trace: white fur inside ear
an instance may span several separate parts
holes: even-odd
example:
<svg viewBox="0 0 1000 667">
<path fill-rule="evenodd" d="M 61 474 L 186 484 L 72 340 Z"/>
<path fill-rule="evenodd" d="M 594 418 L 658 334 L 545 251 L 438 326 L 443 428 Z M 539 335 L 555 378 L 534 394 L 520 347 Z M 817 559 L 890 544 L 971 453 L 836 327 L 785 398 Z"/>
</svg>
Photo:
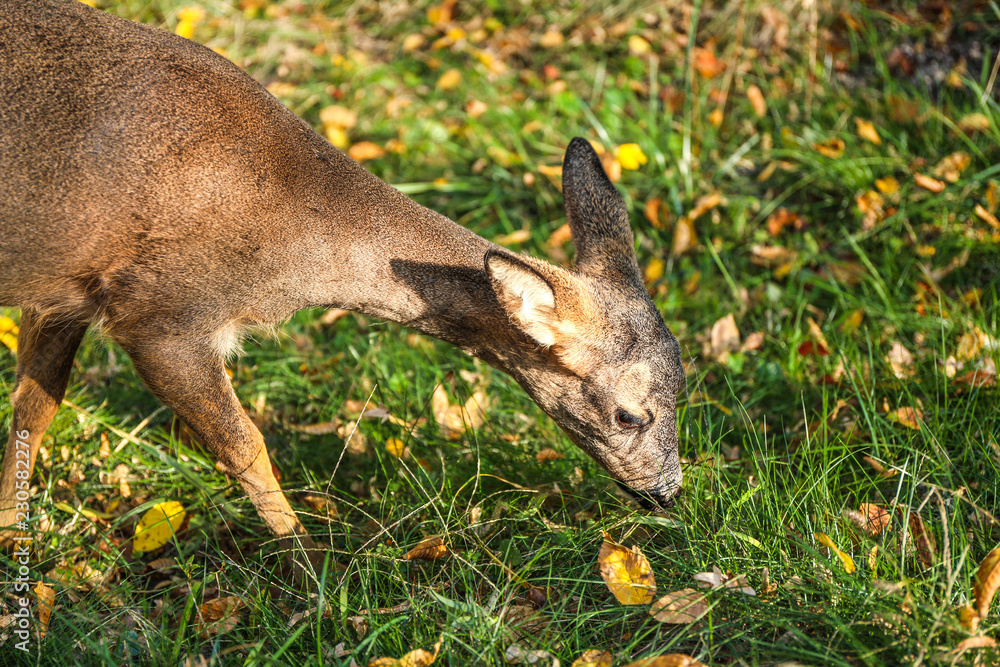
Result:
<svg viewBox="0 0 1000 667">
<path fill-rule="evenodd" d="M 544 347 L 551 347 L 556 341 L 559 322 L 555 310 L 555 296 L 550 286 L 535 272 L 495 257 L 489 264 L 489 269 L 494 280 L 504 293 L 499 295 L 501 303 L 523 331 Z"/>
</svg>

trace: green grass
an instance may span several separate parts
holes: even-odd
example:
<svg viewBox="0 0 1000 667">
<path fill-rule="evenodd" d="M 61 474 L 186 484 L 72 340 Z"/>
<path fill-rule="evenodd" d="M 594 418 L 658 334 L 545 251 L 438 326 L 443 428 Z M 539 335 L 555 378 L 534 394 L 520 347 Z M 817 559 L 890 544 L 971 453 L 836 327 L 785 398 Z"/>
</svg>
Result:
<svg viewBox="0 0 1000 667">
<path fill-rule="evenodd" d="M 2 664 L 201 664 L 348 665 L 334 650 L 341 642 L 359 664 L 444 641 L 437 664 L 499 664 L 511 643 L 551 652 L 567 666 L 588 647 L 610 650 L 617 665 L 663 653 L 686 653 L 708 664 L 972 664 L 978 651 L 951 653 L 968 635 L 955 611 L 970 600 L 975 567 L 999 541 L 1000 415 L 996 388 L 971 388 L 945 376 L 944 364 L 974 327 L 995 337 L 1000 329 L 1000 238 L 973 210 L 1000 181 L 1000 111 L 995 88 L 983 96 L 1000 40 L 1000 12 L 955 7 L 950 40 L 985 44 L 985 62 L 934 94 L 892 65 L 896 46 L 933 39 L 942 29 L 910 3 L 892 12 L 848 2 L 818 12 L 816 31 L 798 3 L 775 10 L 788 19 L 784 48 L 756 3 L 698 8 L 632 3 L 607 11 L 598 4 L 549 3 L 544 10 L 493 0 L 478 13 L 460 2 L 454 20 L 469 35 L 465 46 L 432 47 L 444 30 L 429 23 L 426 5 L 254 3 L 209 2 L 193 36 L 239 63 L 319 130 L 321 109 L 338 103 L 358 113 L 348 139 L 401 147 L 365 164 L 377 175 L 490 239 L 527 228 L 520 250 L 557 259 L 547 240 L 564 221 L 558 186 L 538 166 L 557 166 L 570 137 L 585 136 L 607 147 L 637 142 L 649 161 L 617 182 L 631 208 L 641 267 L 662 261 L 664 273 L 648 285 L 690 363 L 688 391 L 678 411 L 686 478 L 678 506 L 662 516 L 643 513 L 506 377 L 438 342 L 352 315 L 326 327 L 319 312 L 299 312 L 276 340 L 259 340 L 231 367 L 237 394 L 258 420 L 286 490 L 313 534 L 331 546 L 330 570 L 307 592 L 286 585 L 277 548 L 243 495 L 144 388 L 121 351 L 92 336 L 83 345 L 67 398 L 44 442 L 48 455 L 36 468 L 35 510 L 50 522 L 32 566 L 58 590 L 50 631 L 26 656 L 0 644 Z M 696 585 L 691 575 L 717 567 L 746 576 L 759 595 L 711 592 L 711 614 L 691 625 L 660 625 L 640 606 L 619 606 L 596 569 L 603 531 L 647 555 L 661 594 Z M 491 402 L 485 425 L 455 441 L 435 429 L 430 404 L 433 387 L 444 381 L 453 401 L 464 401 L 477 388 L 458 371 L 481 373 Z M 143 512 L 162 499 L 180 500 L 192 515 L 187 530 L 160 553 L 133 559 L 121 552 Z M 354 402 L 369 399 L 397 418 L 430 422 L 409 432 L 389 421 L 363 420 L 347 451 L 342 434 L 309 435 L 297 427 L 339 420 L 350 433 Z M 763 333 L 761 348 L 717 360 L 702 351 L 712 324 L 732 312 L 742 334 Z M 240 621 L 231 631 L 204 637 L 195 626 L 197 605 L 230 594 L 245 601 Z M 182 3 L 167 0 L 100 7 L 173 30 Z M 698 245 L 681 255 L 672 251 L 676 225 L 699 198 L 715 191 L 724 199 L 693 223 Z M 969 156 L 969 165 L 938 195 L 913 180 L 958 150 Z M 865 226 L 856 199 L 889 175 L 901 183 L 873 224 Z M 104 512 L 121 490 L 109 477 L 120 464 L 130 471 L 131 496 L 97 526 L 56 502 Z M 889 508 L 893 529 L 871 538 L 847 514 L 865 502 Z M 528 593 L 518 581 L 555 591 L 533 623 L 517 623 L 509 610 Z M 428 535 L 444 535 L 453 556 L 432 563 L 399 558 Z M 714 48 L 723 70 L 709 79 L 685 64 L 697 56 L 682 38 L 695 25 L 694 46 Z M 0 347 L 0 415 L 8 426 L 15 357 Z M 905 511 L 919 516 L 934 542 L 934 558 L 922 564 Z M 895 341 L 913 353 L 912 375 L 898 379 L 885 359 Z M 782 206 L 806 221 L 772 237 L 766 220 Z M 329 495 L 338 512 L 328 523 L 301 499 L 305 492 Z M 827 357 L 801 353 L 815 319 L 829 344 Z M 850 575 L 813 535 L 825 532 L 858 566 Z M 921 409 L 919 431 L 888 419 L 904 405 Z M 399 461 L 384 450 L 387 438 L 404 439 L 412 457 Z M 874 122 L 881 146 L 858 137 L 854 118 Z M 971 113 L 985 116 L 989 128 L 969 134 L 956 129 Z M 837 137 L 845 143 L 842 156 L 824 157 L 813 145 Z M 453 66 L 464 74 L 457 88 L 440 91 L 435 82 Z M 751 83 L 763 91 L 767 111 L 758 118 L 746 96 Z M 646 38 L 658 58 L 629 52 L 633 35 Z M 567 37 L 561 46 L 536 45 L 550 25 Z M 659 227 L 642 214 L 652 197 L 662 198 Z M 786 257 L 767 264 L 755 246 L 782 247 Z M 144 564 L 161 555 L 177 562 L 170 571 L 150 571 Z M 474 55 L 484 50 L 507 67 L 494 72 Z M 539 464 L 535 454 L 550 446 L 566 458 Z M 999 623 L 994 610 L 979 631 L 995 637 Z M 404 38 L 424 34 L 420 48 L 404 52 Z M 465 110 L 473 98 L 487 107 L 476 119 Z M 111 455 L 100 457 L 101 433 L 110 435 Z M 147 416 L 132 445 L 117 446 Z M 882 477 L 863 457 L 879 461 L 892 476 Z M 364 614 L 368 628 L 362 635 L 350 619 Z M 725 95 L 721 125 L 709 120 Z M 97 579 L 79 582 L 83 567 L 92 567 Z M 842 326 L 862 308 L 860 327 Z"/>
</svg>

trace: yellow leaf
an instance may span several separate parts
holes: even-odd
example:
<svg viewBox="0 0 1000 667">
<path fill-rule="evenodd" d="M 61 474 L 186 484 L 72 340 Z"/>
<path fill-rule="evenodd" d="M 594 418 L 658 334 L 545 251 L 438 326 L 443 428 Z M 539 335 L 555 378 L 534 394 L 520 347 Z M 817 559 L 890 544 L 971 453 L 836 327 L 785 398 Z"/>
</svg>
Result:
<svg viewBox="0 0 1000 667">
<path fill-rule="evenodd" d="M 697 237 L 692 220 L 686 216 L 677 220 L 674 231 L 672 246 L 672 252 L 674 256 L 680 256 L 689 250 L 694 249 L 697 245 Z"/>
<path fill-rule="evenodd" d="M 920 422 L 923 417 L 922 412 L 918 409 L 908 406 L 904 406 L 886 415 L 887 419 L 894 421 L 905 427 L 915 430 L 921 430 Z"/>
<path fill-rule="evenodd" d="M 324 129 L 328 141 L 337 148 L 342 150 L 348 147 L 349 141 L 348 134 L 340 127 L 331 126 Z"/>
<path fill-rule="evenodd" d="M 6 333 L 0 334 L 0 340 L 4 345 L 10 349 L 12 353 L 17 354 L 17 338 L 13 333 Z"/>
<path fill-rule="evenodd" d="M 424 36 L 418 33 L 406 35 L 403 41 L 402 48 L 403 52 L 411 52 L 417 49 L 425 43 L 425 39 Z"/>
<path fill-rule="evenodd" d="M 452 68 L 441 75 L 436 84 L 437 89 L 443 91 L 451 90 L 457 87 L 462 81 L 462 74 L 458 69 Z"/>
<path fill-rule="evenodd" d="M 452 11 L 456 0 L 447 0 L 439 5 L 434 5 L 428 8 L 426 13 L 428 21 L 433 25 L 440 26 L 449 22 L 452 20 Z"/>
<path fill-rule="evenodd" d="M 643 166 L 649 161 L 637 143 L 629 143 L 618 146 L 615 150 L 615 157 L 623 169 L 630 170 L 638 170 L 642 164 Z"/>
<path fill-rule="evenodd" d="M 4 316 L 0 316 L 0 333 L 5 333 L 9 332 L 15 335 L 19 334 L 19 329 L 15 322 L 10 317 Z"/>
<path fill-rule="evenodd" d="M 187 39 L 193 39 L 195 28 L 195 24 L 191 22 L 182 20 L 178 22 L 174 30 L 175 34 Z"/>
<path fill-rule="evenodd" d="M 176 15 L 179 21 L 185 21 L 196 24 L 202 21 L 205 16 L 205 10 L 198 6 L 188 6 L 178 10 Z"/>
<path fill-rule="evenodd" d="M 686 588 L 668 594 L 655 602 L 648 611 L 658 622 L 670 624 L 689 624 L 695 622 L 708 613 L 708 606 L 704 603 L 707 598 L 706 594 L 691 588 Z"/>
<path fill-rule="evenodd" d="M 521 229 L 496 238 L 495 243 L 506 246 L 524 243 L 530 239 L 531 235 L 529 229 Z"/>
<path fill-rule="evenodd" d="M 564 36 L 557 28 L 549 28 L 541 37 L 539 40 L 539 45 L 544 48 L 553 48 L 562 45 L 564 42 Z"/>
<path fill-rule="evenodd" d="M 976 607 L 980 618 L 985 619 L 988 614 L 991 603 L 1000 585 L 1000 547 L 997 547 L 987 554 L 980 564 L 975 579 L 973 590 Z"/>
<path fill-rule="evenodd" d="M 975 632 L 977 629 L 981 619 L 977 611 L 969 605 L 966 605 L 957 609 L 960 622 L 969 632 Z"/>
<path fill-rule="evenodd" d="M 332 105 L 324 108 L 320 111 L 319 116 L 321 121 L 325 127 L 337 127 L 345 130 L 353 128 L 357 122 L 357 114 L 346 107 L 338 105 Z"/>
<path fill-rule="evenodd" d="M 751 84 L 747 89 L 746 95 L 755 114 L 759 117 L 763 117 L 766 112 L 766 102 L 763 94 L 760 88 L 756 84 Z"/>
<path fill-rule="evenodd" d="M 717 107 L 710 112 L 708 119 L 711 125 L 716 128 L 720 127 L 724 119 L 724 114 L 721 108 Z"/>
<path fill-rule="evenodd" d="M 391 455 L 399 459 L 406 457 L 409 453 L 409 449 L 402 440 L 394 438 L 390 438 L 386 440 L 385 445 L 386 451 Z"/>
<path fill-rule="evenodd" d="M 857 331 L 860 327 L 864 319 L 865 312 L 865 308 L 858 308 L 850 313 L 841 326 L 841 331 L 847 334 Z"/>
<path fill-rule="evenodd" d="M 402 560 L 424 560 L 431 561 L 443 558 L 449 554 L 449 549 L 440 536 L 433 536 L 423 540 L 402 556 Z"/>
<path fill-rule="evenodd" d="M 852 558 L 846 553 L 838 549 L 831 538 L 827 535 L 823 533 L 818 532 L 813 535 L 822 545 L 827 547 L 839 557 L 846 572 L 851 573 L 855 572 L 856 567 Z"/>
<path fill-rule="evenodd" d="M 641 36 L 637 35 L 631 35 L 628 39 L 628 45 L 630 53 L 634 55 L 645 55 L 651 53 L 652 47 L 648 41 Z"/>
<path fill-rule="evenodd" d="M 647 266 L 644 273 L 644 280 L 647 285 L 659 280 L 664 275 L 665 267 L 664 262 L 657 258 L 653 258 Z"/>
<path fill-rule="evenodd" d="M 613 656 L 610 652 L 597 649 L 588 649 L 572 663 L 571 667 L 611 667 L 613 663 Z"/>
<path fill-rule="evenodd" d="M 598 558 L 601 574 L 609 588 L 622 605 L 648 604 L 652 601 L 656 588 L 654 576 L 648 561 L 637 547 L 630 549 L 611 541 L 608 534 L 604 532 L 604 540 Z"/>
<path fill-rule="evenodd" d="M 399 659 L 388 657 L 384 657 L 373 659 L 368 663 L 368 667 L 427 667 L 434 663 L 439 653 L 443 638 L 439 638 L 434 647 L 433 653 L 423 649 L 419 649 L 411 650 Z"/>
<path fill-rule="evenodd" d="M 891 176 L 875 180 L 875 185 L 878 191 L 883 194 L 890 195 L 896 193 L 899 189 L 899 181 L 895 178 Z"/>
<path fill-rule="evenodd" d="M 971 158 L 967 153 L 961 152 L 955 152 L 943 158 L 932 170 L 932 175 L 952 183 L 957 182 L 962 172 L 968 167 L 971 162 Z"/>
<path fill-rule="evenodd" d="M 964 116 L 958 121 L 957 126 L 960 131 L 967 133 L 985 132 L 989 130 L 990 124 L 989 117 L 982 113 L 976 112 Z"/>
<path fill-rule="evenodd" d="M 863 139 L 875 145 L 881 145 L 882 141 L 873 124 L 869 121 L 856 117 L 853 119 L 855 120 L 858 135 Z"/>
<path fill-rule="evenodd" d="M 384 148 L 368 141 L 363 141 L 352 145 L 348 151 L 348 155 L 354 160 L 359 163 L 384 156 L 386 152 Z"/>
<path fill-rule="evenodd" d="M 834 159 L 840 158 L 843 154 L 845 147 L 845 142 L 839 138 L 832 138 L 821 142 L 814 144 L 814 149 L 818 152 L 826 157 Z"/>
<path fill-rule="evenodd" d="M 166 501 L 157 504 L 144 514 L 136 528 L 133 544 L 133 551 L 137 553 L 150 552 L 158 549 L 165 545 L 178 531 L 186 518 L 186 513 L 181 503 L 176 501 Z"/>
</svg>

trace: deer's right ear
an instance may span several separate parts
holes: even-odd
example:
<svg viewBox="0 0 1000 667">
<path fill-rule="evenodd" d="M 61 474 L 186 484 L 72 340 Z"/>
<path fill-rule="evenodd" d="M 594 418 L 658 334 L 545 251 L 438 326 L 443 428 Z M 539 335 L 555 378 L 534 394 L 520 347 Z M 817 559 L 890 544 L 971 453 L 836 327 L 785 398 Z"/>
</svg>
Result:
<svg viewBox="0 0 1000 667">
<path fill-rule="evenodd" d="M 556 308 L 556 297 L 554 288 L 548 279 L 532 266 L 515 256 L 492 249 L 486 253 L 484 260 L 486 271 L 499 302 L 510 318 L 519 328 L 543 347 L 548 348 L 554 345 L 560 337 L 560 323 Z"/>
</svg>

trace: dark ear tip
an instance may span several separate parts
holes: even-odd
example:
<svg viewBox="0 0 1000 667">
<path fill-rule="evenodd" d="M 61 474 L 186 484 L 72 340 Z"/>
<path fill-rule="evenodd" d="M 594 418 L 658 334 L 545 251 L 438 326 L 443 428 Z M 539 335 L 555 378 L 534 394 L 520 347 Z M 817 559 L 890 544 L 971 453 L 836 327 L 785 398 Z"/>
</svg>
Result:
<svg viewBox="0 0 1000 667">
<path fill-rule="evenodd" d="M 574 137 L 568 145 L 566 152 L 566 159 L 582 157 L 588 155 L 592 155 L 596 156 L 596 153 L 588 140 L 581 137 Z"/>
</svg>

